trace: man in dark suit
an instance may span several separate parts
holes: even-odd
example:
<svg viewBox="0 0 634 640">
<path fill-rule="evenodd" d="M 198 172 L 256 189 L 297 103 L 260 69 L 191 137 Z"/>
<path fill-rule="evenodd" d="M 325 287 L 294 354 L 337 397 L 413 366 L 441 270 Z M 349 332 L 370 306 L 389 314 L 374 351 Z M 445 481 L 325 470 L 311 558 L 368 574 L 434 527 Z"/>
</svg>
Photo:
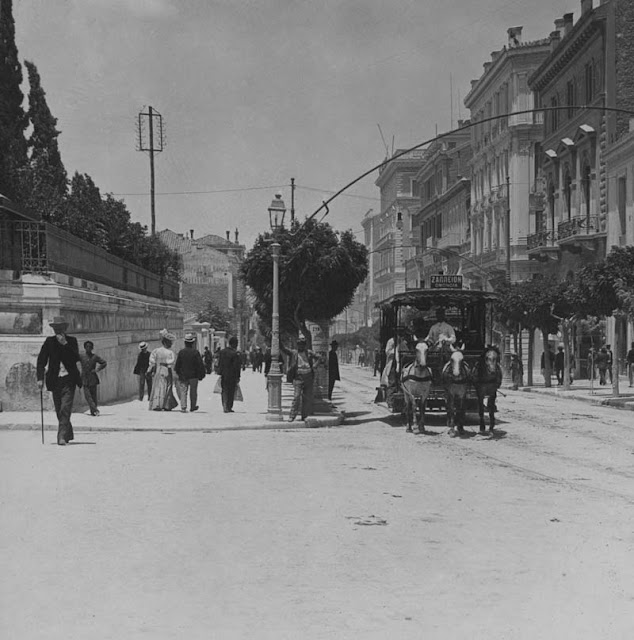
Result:
<svg viewBox="0 0 634 640">
<path fill-rule="evenodd" d="M 233 406 L 236 388 L 240 378 L 242 368 L 241 355 L 237 352 L 238 340 L 235 336 L 229 339 L 229 346 L 220 351 L 218 363 L 218 373 L 221 378 L 222 402 L 224 413 L 233 412 Z"/>
<path fill-rule="evenodd" d="M 74 397 L 76 387 L 82 388 L 82 382 L 77 363 L 80 360 L 77 339 L 66 334 L 68 324 L 62 316 L 56 316 L 50 324 L 56 335 L 46 338 L 37 359 L 37 372 L 38 388 L 43 388 L 45 378 L 47 390 L 52 392 L 54 404 L 59 424 L 58 429 L 57 444 L 62 446 L 74 439 L 71 417 Z"/>
<path fill-rule="evenodd" d="M 182 412 L 187 412 L 187 394 L 189 388 L 191 412 L 193 412 L 199 409 L 197 402 L 198 396 L 198 382 L 202 380 L 206 375 L 205 368 L 201 355 L 195 347 L 196 341 L 196 336 L 192 333 L 187 333 L 184 338 L 185 348 L 179 351 L 175 362 L 174 371 L 178 377 L 178 394 L 180 399 Z"/>
<path fill-rule="evenodd" d="M 340 380 L 339 364 L 337 354 L 338 342 L 334 339 L 331 343 L 331 351 L 329 352 L 328 371 L 328 399 L 331 400 L 335 382 Z"/>
</svg>

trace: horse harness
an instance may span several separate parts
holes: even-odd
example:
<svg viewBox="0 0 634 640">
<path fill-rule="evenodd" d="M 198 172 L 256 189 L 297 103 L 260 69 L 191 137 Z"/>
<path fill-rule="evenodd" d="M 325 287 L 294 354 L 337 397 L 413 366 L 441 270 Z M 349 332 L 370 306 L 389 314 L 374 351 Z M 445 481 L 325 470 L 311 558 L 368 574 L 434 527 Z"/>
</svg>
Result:
<svg viewBox="0 0 634 640">
<path fill-rule="evenodd" d="M 433 378 L 430 370 L 428 366 L 423 367 L 419 365 L 409 365 L 409 368 L 404 370 L 404 374 L 402 378 L 401 383 L 411 380 L 417 382 L 430 382 Z M 426 375 L 420 376 L 409 373 L 409 371 L 416 370 L 420 369 L 424 369 L 426 371 Z"/>
</svg>

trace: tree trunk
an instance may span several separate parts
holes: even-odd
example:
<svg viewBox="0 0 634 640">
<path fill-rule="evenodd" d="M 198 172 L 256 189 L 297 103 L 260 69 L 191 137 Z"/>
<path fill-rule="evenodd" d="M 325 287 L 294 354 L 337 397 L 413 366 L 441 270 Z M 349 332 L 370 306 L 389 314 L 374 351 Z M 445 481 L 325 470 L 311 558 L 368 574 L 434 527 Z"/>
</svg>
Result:
<svg viewBox="0 0 634 640">
<path fill-rule="evenodd" d="M 613 396 L 618 397 L 620 393 L 618 359 L 619 349 L 619 336 L 621 320 L 620 314 L 615 314 L 614 331 L 614 343 L 612 353 L 613 353 L 612 370 L 611 374 L 613 387 Z"/>
<path fill-rule="evenodd" d="M 548 339 L 549 334 L 547 329 L 541 328 L 542 336 L 543 340 L 544 360 L 544 379 L 545 387 L 552 387 L 552 382 L 551 378 L 552 376 L 552 369 L 550 355 L 550 351 Z"/>
<path fill-rule="evenodd" d="M 528 343 L 528 352 L 527 375 L 527 382 L 528 386 L 533 386 L 533 377 L 534 355 L 534 340 L 535 328 L 529 328 L 528 331 L 529 340 Z"/>
<path fill-rule="evenodd" d="M 564 390 L 570 390 L 570 335 L 569 326 L 570 320 L 564 319 L 561 324 L 564 347 L 564 359 L 563 386 Z"/>
</svg>

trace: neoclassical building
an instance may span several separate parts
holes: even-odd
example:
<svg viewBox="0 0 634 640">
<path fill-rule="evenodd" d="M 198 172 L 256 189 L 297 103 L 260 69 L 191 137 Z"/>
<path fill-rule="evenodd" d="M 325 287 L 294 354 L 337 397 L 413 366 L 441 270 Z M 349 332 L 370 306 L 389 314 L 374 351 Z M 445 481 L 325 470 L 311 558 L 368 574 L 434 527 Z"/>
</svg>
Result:
<svg viewBox="0 0 634 640">
<path fill-rule="evenodd" d="M 484 63 L 484 73 L 478 80 L 472 80 L 471 89 L 463 101 L 471 113 L 471 141 L 473 153 L 471 164 L 471 263 L 463 264 L 463 273 L 474 288 L 486 288 L 489 281 L 498 277 L 509 277 L 513 281 L 527 279 L 535 270 L 535 266 L 529 262 L 526 243 L 534 213 L 531 207 L 531 188 L 535 180 L 535 149 L 542 136 L 541 118 L 532 112 L 490 120 L 494 117 L 533 109 L 535 105 L 532 91 L 529 86 L 529 78 L 550 53 L 550 39 L 544 39 L 532 42 L 522 42 L 522 27 L 508 28 L 508 43 L 502 49 L 491 54 L 491 60 Z"/>
<path fill-rule="evenodd" d="M 469 258 L 471 237 L 469 220 L 470 206 L 470 179 L 471 143 L 468 122 L 458 121 L 458 129 L 442 136 L 428 147 L 425 162 L 414 178 L 419 185 L 420 199 L 419 206 L 412 219 L 412 235 L 414 239 L 415 254 L 406 264 L 408 288 L 430 287 L 431 275 L 439 274 L 452 275 L 462 274 L 464 260 Z"/>
</svg>

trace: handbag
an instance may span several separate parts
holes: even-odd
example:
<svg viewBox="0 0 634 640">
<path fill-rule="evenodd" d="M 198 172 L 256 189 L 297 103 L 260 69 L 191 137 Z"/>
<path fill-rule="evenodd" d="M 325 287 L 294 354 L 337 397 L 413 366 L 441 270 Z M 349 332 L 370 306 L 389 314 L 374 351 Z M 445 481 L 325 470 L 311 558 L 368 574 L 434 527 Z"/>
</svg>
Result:
<svg viewBox="0 0 634 640">
<path fill-rule="evenodd" d="M 222 392 L 221 378 L 219 377 L 218 376 L 213 392 L 215 394 L 221 394 Z"/>
<path fill-rule="evenodd" d="M 242 402 L 243 400 L 243 396 L 240 385 L 238 382 L 236 385 L 234 397 L 234 401 L 237 401 Z"/>
</svg>

